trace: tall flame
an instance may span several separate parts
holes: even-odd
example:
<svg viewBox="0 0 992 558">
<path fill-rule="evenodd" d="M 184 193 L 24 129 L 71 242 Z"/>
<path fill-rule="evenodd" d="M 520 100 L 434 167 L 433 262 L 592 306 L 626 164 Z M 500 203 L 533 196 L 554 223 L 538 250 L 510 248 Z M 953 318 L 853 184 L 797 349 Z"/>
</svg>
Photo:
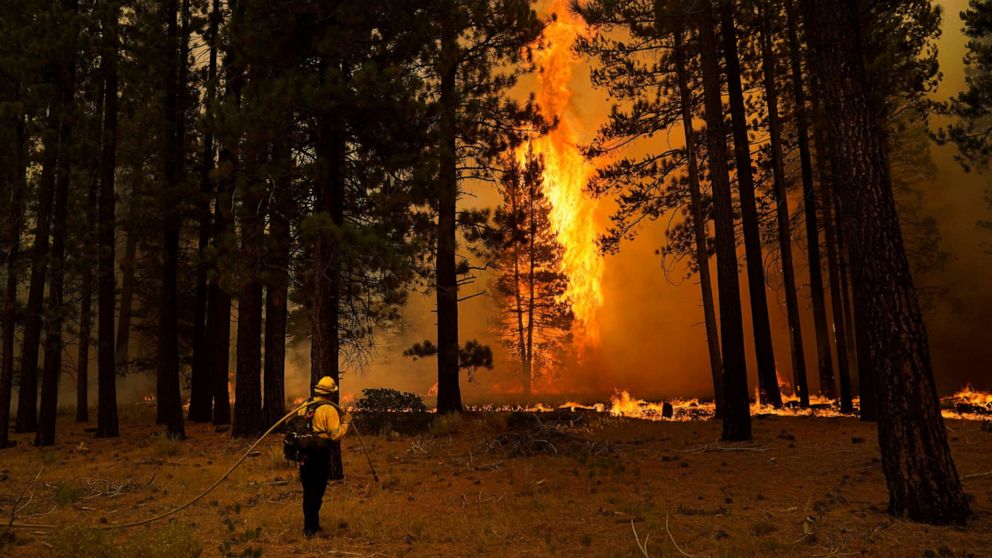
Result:
<svg viewBox="0 0 992 558">
<path fill-rule="evenodd" d="M 544 10 L 553 16 L 544 31 L 543 48 L 535 49 L 535 61 L 539 67 L 536 100 L 545 117 L 559 119 L 559 125 L 547 135 L 537 138 L 532 142 L 535 153 L 543 157 L 545 167 L 543 175 L 545 195 L 551 204 L 550 221 L 564 252 L 561 270 L 569 279 L 566 295 L 576 319 L 573 333 L 578 348 L 585 349 L 597 346 L 601 337 L 595 315 L 603 302 L 601 283 L 604 265 L 596 243 L 597 233 L 595 223 L 596 201 L 586 196 L 582 190 L 595 169 L 583 156 L 577 146 L 579 125 L 571 106 L 572 92 L 569 87 L 575 67 L 579 62 L 572 49 L 576 39 L 587 32 L 587 24 L 568 7 L 568 0 L 550 0 Z"/>
</svg>

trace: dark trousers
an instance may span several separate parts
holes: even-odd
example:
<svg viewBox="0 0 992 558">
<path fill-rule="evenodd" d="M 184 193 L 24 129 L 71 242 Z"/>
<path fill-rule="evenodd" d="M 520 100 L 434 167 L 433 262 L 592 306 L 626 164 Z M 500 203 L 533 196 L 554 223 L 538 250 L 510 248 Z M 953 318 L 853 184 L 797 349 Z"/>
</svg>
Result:
<svg viewBox="0 0 992 558">
<path fill-rule="evenodd" d="M 319 514 L 329 478 L 330 462 L 330 448 L 326 447 L 308 449 L 305 458 L 300 467 L 300 478 L 303 490 L 304 531 L 316 532 L 320 526 L 320 519 Z"/>
</svg>

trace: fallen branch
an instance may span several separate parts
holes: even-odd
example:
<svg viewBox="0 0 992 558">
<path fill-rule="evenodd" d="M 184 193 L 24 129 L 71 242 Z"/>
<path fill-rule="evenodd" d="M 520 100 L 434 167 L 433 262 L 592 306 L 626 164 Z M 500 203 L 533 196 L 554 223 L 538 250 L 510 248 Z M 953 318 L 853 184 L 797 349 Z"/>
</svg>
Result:
<svg viewBox="0 0 992 558">
<path fill-rule="evenodd" d="M 988 471 L 986 472 L 966 475 L 962 478 L 967 479 L 988 476 L 992 475 L 992 471 Z"/>
</svg>

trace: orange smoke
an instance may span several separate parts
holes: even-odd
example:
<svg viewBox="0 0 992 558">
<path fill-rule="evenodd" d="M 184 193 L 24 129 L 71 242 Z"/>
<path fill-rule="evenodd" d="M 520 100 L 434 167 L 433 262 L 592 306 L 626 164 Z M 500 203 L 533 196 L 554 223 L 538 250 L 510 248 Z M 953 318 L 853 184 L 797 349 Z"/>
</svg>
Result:
<svg viewBox="0 0 992 558">
<path fill-rule="evenodd" d="M 542 157 L 544 162 L 543 185 L 544 193 L 551 205 L 550 220 L 559 242 L 564 248 L 562 271 L 569 279 L 565 296 L 576 318 L 573 334 L 577 347 L 583 349 L 597 346 L 601 337 L 595 315 L 603 303 L 602 280 L 604 265 L 596 243 L 597 232 L 595 224 L 596 201 L 586 196 L 583 191 L 588 179 L 596 169 L 586 161 L 577 146 L 578 120 L 571 107 L 572 93 L 569 87 L 575 66 L 580 62 L 571 50 L 576 39 L 587 31 L 587 23 L 569 9 L 567 0 L 551 0 L 544 10 L 552 19 L 544 30 L 543 47 L 535 49 L 534 57 L 538 67 L 536 101 L 547 119 L 559 119 L 559 125 L 547 135 L 535 138 L 532 143 L 534 152 Z M 522 158 L 526 156 L 525 147 L 518 155 Z"/>
</svg>

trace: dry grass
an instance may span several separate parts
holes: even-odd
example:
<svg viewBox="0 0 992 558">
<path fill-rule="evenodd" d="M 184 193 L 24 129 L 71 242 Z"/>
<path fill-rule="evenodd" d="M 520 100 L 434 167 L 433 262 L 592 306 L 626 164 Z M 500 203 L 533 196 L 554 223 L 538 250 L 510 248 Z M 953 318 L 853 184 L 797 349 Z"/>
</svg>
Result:
<svg viewBox="0 0 992 558">
<path fill-rule="evenodd" d="M 125 531 L 95 531 L 91 527 L 147 517 L 182 503 L 213 481 L 249 445 L 203 425 L 187 425 L 189 439 L 181 443 L 159 436 L 150 409 L 129 409 L 120 440 L 97 440 L 67 419 L 62 422 L 58 447 L 41 451 L 24 442 L 0 453 L 0 467 L 9 473 L 0 484 L 0 516 L 9 517 L 10 507 L 44 465 L 39 479 L 19 506 L 25 521 L 66 526 L 54 532 L 19 530 L 0 546 L 0 556 L 226 556 L 230 555 L 313 556 L 330 554 L 366 556 L 642 556 L 632 526 L 651 556 L 682 556 L 676 547 L 693 556 L 988 556 L 992 547 L 992 475 L 964 479 L 966 490 L 974 496 L 975 519 L 966 527 L 931 527 L 886 516 L 886 496 L 872 427 L 851 419 L 767 418 L 755 420 L 755 445 L 764 451 L 711 451 L 720 432 L 718 423 L 646 423 L 598 417 L 561 429 L 555 449 L 515 458 L 492 440 L 508 432 L 506 416 L 485 414 L 436 423 L 431 432 L 415 437 L 371 437 L 367 440 L 382 481 L 374 484 L 356 440 L 345 440 L 346 481 L 329 486 L 322 515 L 325 537 L 307 541 L 301 535 L 300 491 L 294 466 L 283 461 L 278 437 L 269 440 L 219 489 L 169 523 Z M 987 471 L 992 460 L 992 435 L 976 423 L 954 421 L 951 441 L 961 475 Z M 852 437 L 864 437 L 867 443 L 852 444 Z"/>
</svg>

